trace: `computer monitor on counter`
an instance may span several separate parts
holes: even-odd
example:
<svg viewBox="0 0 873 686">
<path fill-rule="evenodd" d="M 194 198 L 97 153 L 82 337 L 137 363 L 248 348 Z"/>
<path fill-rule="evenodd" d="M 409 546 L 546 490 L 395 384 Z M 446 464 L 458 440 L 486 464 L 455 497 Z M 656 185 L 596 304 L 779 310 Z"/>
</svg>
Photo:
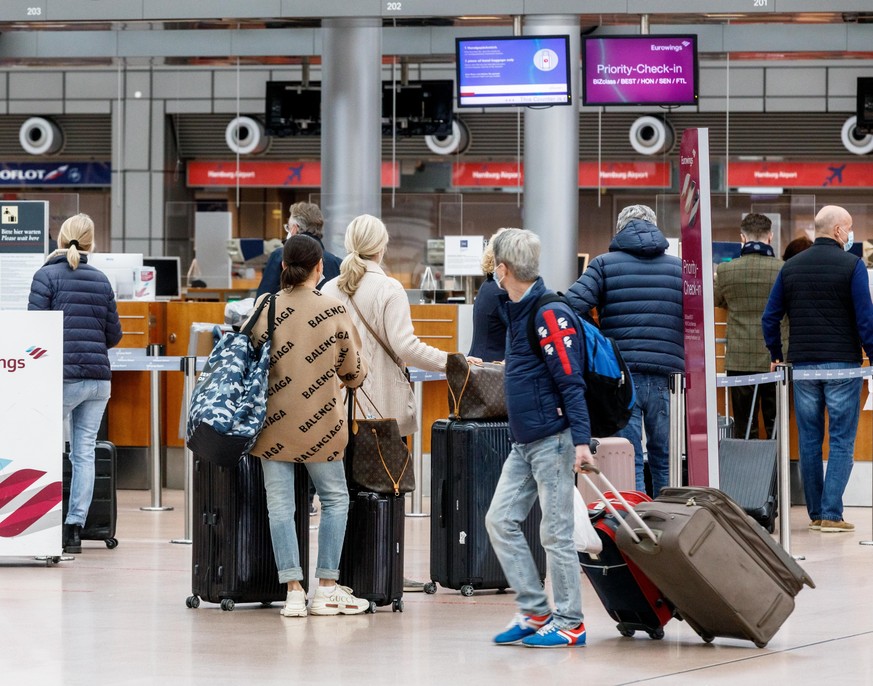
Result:
<svg viewBox="0 0 873 686">
<path fill-rule="evenodd" d="M 145 256 L 143 260 L 143 266 L 149 266 L 155 268 L 155 297 L 159 300 L 181 299 L 181 269 L 180 258 L 176 256 Z"/>
</svg>

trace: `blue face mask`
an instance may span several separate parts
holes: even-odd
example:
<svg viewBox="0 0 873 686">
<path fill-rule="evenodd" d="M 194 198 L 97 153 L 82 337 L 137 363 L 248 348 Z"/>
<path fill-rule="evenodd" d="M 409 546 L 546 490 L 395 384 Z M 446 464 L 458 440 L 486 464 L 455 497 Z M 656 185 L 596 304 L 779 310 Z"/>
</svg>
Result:
<svg viewBox="0 0 873 686">
<path fill-rule="evenodd" d="M 844 251 L 849 251 L 852 247 L 854 242 L 854 238 L 853 229 L 848 232 L 846 243 L 843 246 Z"/>
</svg>

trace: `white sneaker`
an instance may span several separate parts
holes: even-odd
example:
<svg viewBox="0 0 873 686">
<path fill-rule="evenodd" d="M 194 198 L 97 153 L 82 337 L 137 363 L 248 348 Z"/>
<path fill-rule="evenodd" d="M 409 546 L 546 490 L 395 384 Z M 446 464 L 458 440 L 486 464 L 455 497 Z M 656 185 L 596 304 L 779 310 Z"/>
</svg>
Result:
<svg viewBox="0 0 873 686">
<path fill-rule="evenodd" d="M 307 599 L 304 591 L 300 590 L 287 592 L 285 605 L 281 611 L 281 615 L 287 617 L 303 617 L 307 616 Z"/>
<path fill-rule="evenodd" d="M 351 615 L 363 613 L 369 608 L 369 601 L 354 596 L 351 588 L 337 584 L 334 591 L 328 595 L 321 586 L 318 587 L 312 600 L 310 610 L 312 615 L 335 615 L 340 614 Z"/>
</svg>

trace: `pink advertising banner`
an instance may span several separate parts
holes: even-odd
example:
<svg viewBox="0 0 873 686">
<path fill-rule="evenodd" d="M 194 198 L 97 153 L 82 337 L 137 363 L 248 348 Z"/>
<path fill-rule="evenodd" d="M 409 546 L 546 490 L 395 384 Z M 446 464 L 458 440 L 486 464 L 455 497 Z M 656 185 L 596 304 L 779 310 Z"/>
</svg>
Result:
<svg viewBox="0 0 873 686">
<path fill-rule="evenodd" d="M 684 130 L 680 146 L 680 209 L 684 326 L 687 446 L 689 485 L 718 487 L 717 422 L 712 259 L 708 128 Z"/>
</svg>

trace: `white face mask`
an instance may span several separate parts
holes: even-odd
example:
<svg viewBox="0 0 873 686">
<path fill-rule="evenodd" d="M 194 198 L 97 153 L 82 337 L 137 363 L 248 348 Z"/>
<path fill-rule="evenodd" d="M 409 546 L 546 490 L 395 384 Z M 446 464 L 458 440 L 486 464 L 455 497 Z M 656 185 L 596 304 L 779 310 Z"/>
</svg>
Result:
<svg viewBox="0 0 873 686">
<path fill-rule="evenodd" d="M 497 273 L 497 269 L 495 267 L 494 275 L 494 279 L 497 286 L 500 290 L 504 290 L 505 292 L 505 288 L 502 286 L 502 282 L 504 280 L 500 278 Z"/>
<path fill-rule="evenodd" d="M 847 238 L 846 242 L 843 246 L 844 251 L 848 251 L 852 248 L 854 241 L 854 237 L 853 230 L 849 230 L 847 234 Z"/>
</svg>

